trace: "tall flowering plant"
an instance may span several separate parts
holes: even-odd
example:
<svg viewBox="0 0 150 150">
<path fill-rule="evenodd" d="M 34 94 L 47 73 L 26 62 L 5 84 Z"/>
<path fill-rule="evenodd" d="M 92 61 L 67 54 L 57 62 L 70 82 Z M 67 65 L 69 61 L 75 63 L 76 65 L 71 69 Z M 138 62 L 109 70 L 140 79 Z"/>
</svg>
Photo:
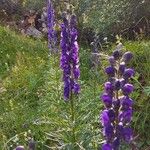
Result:
<svg viewBox="0 0 150 150">
<path fill-rule="evenodd" d="M 126 64 L 131 60 L 133 56 L 131 52 L 127 52 L 122 55 L 121 50 L 117 48 L 109 58 L 110 67 L 109 65 L 105 70 L 105 72 L 108 76 L 108 80 L 105 84 L 104 86 L 105 92 L 101 95 L 101 99 L 104 104 L 105 108 L 102 112 L 100 116 L 100 119 L 103 126 L 103 134 L 106 140 L 104 144 L 102 146 L 102 150 L 118 150 L 120 146 L 121 141 L 124 141 L 130 143 L 132 139 L 132 130 L 130 127 L 130 123 L 132 119 L 132 117 L 133 109 L 132 111 L 133 101 L 129 95 L 132 93 L 134 88 L 132 84 L 129 83 L 130 79 L 134 74 L 134 70 L 130 68 L 127 68 Z"/>
<path fill-rule="evenodd" d="M 78 84 L 78 80 L 80 75 L 79 62 L 79 58 L 78 53 L 79 49 L 77 41 L 77 34 L 76 21 L 76 17 L 75 15 L 71 15 L 68 19 L 66 15 L 63 15 L 63 22 L 61 25 L 61 50 L 62 48 L 61 55 L 60 65 L 63 72 L 64 90 L 64 98 L 65 100 L 69 100 L 70 99 L 72 94 L 78 94 L 80 90 L 80 85 Z"/>
<path fill-rule="evenodd" d="M 53 5 L 52 0 L 47 0 L 47 20 L 48 34 L 48 46 L 51 51 L 57 51 L 56 45 L 57 41 L 56 30 L 54 29 L 55 27 L 55 18 Z"/>
</svg>

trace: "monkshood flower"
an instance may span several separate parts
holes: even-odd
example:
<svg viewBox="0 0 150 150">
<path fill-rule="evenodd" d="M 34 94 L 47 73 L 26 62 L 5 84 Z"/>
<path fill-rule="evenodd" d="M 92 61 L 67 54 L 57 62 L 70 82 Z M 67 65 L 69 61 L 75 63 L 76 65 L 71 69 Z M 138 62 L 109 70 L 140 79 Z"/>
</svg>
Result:
<svg viewBox="0 0 150 150">
<path fill-rule="evenodd" d="M 78 54 L 79 48 L 77 41 L 77 36 L 76 21 L 76 17 L 75 15 L 71 15 L 70 19 L 69 17 L 68 19 L 66 15 L 63 15 L 63 22 L 61 26 L 61 57 L 60 64 L 61 68 L 63 71 L 64 90 L 64 99 L 67 100 L 70 98 L 71 94 L 71 93 L 78 94 L 80 90 L 80 85 L 78 84 L 78 80 L 80 76 L 79 62 L 79 58 Z"/>
<path fill-rule="evenodd" d="M 57 40 L 56 31 L 54 28 L 55 28 L 55 21 L 54 10 L 53 5 L 51 0 L 48 0 L 47 5 L 47 20 L 48 34 L 48 46 L 51 52 L 52 51 L 57 51 L 56 44 Z"/>
<path fill-rule="evenodd" d="M 108 81 L 104 84 L 104 92 L 100 97 L 105 107 L 100 116 L 100 120 L 102 124 L 103 128 L 103 134 L 105 138 L 105 142 L 102 146 L 102 150 L 119 150 L 120 144 L 123 141 L 130 143 L 132 140 L 132 130 L 130 127 L 130 123 L 132 120 L 133 109 L 132 108 L 133 104 L 133 100 L 129 97 L 131 93 L 132 93 L 134 89 L 133 85 L 128 81 L 134 76 L 134 70 L 130 68 L 127 68 L 127 63 L 131 60 L 133 56 L 131 52 L 127 52 L 123 54 L 122 54 L 121 50 L 122 49 L 117 47 L 115 51 L 113 52 L 112 56 L 109 57 L 109 62 L 110 66 L 106 67 L 105 72 L 106 73 L 108 77 Z"/>
</svg>

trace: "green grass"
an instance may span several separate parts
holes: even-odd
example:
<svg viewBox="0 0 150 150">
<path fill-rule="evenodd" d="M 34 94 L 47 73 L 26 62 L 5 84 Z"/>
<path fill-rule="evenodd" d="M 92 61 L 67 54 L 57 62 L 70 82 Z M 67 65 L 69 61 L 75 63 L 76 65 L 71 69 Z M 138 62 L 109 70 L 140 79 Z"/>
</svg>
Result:
<svg viewBox="0 0 150 150">
<path fill-rule="evenodd" d="M 66 150 L 72 150 L 74 149 L 70 143 L 72 139 L 72 126 L 75 126 L 76 140 L 77 142 L 74 150 L 82 149 L 82 147 L 87 150 L 96 150 L 101 145 L 102 139 L 99 120 L 99 115 L 102 108 L 102 104 L 99 97 L 103 90 L 103 84 L 106 78 L 101 67 L 96 70 L 91 70 L 89 61 L 90 57 L 90 50 L 87 48 L 80 48 L 80 61 L 81 75 L 80 82 L 82 89 L 79 97 L 74 97 L 75 101 L 75 114 L 76 122 L 74 125 L 70 120 L 71 116 L 70 109 L 70 103 L 65 103 L 63 100 L 62 90 L 63 84 L 61 80 L 62 73 L 59 67 L 59 54 L 48 57 L 48 53 L 47 44 L 43 41 L 39 41 L 24 37 L 4 28 L 0 27 L 0 93 L 1 100 L 0 111 L 0 149 L 13 149 L 17 143 L 20 144 L 27 145 L 28 138 L 33 137 L 36 141 L 38 150 L 57 149 L 61 146 Z M 126 42 L 125 45 L 127 49 L 132 51 L 135 55 L 134 59 L 130 64 L 137 72 L 135 77 L 132 81 L 135 85 L 136 89 L 132 97 L 135 102 L 134 109 L 135 111 L 132 125 L 135 133 L 140 135 L 137 140 L 138 146 L 142 150 L 150 145 L 150 138 L 149 134 L 150 130 L 149 123 L 150 125 L 150 116 L 149 118 L 150 106 L 149 102 L 150 84 L 150 42 L 146 41 L 140 42 Z M 108 64 L 102 60 L 101 60 L 104 65 Z"/>
</svg>

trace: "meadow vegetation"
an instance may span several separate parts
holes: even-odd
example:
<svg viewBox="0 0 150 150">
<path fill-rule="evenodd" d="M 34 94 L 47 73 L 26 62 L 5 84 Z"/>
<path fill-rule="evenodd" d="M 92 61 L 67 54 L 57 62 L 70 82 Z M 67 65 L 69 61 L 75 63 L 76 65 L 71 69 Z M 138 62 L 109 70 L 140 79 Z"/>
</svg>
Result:
<svg viewBox="0 0 150 150">
<path fill-rule="evenodd" d="M 52 149 L 59 149 L 59 148 L 71 150 L 72 148 L 71 142 L 72 138 L 71 130 L 74 125 L 70 120 L 71 116 L 70 107 L 70 103 L 66 104 L 63 99 L 63 85 L 61 77 L 62 73 L 59 66 L 59 54 L 49 55 L 49 51 L 47 47 L 47 43 L 43 40 L 36 40 L 16 34 L 16 33 L 4 27 L 0 27 L 0 99 L 0 149 L 14 149 L 18 144 L 27 146 L 30 139 L 34 139 L 37 149 L 41 150 Z M 103 90 L 103 84 L 106 78 L 102 69 L 108 64 L 104 59 L 99 59 L 104 66 L 100 66 L 97 68 L 92 68 L 90 63 L 91 51 L 88 47 L 82 45 L 79 50 L 81 75 L 80 82 L 82 88 L 79 97 L 75 97 L 75 115 L 76 121 L 75 125 L 76 137 L 76 150 L 79 149 L 93 150 L 97 149 L 101 146 L 102 140 L 101 125 L 99 121 L 99 114 L 103 107 L 103 105 L 99 98 L 99 97 Z M 135 90 L 131 97 L 134 99 L 134 112 L 132 124 L 134 131 L 135 141 L 139 149 L 144 150 L 150 146 L 150 134 L 149 136 L 150 128 L 150 117 L 149 115 L 150 109 L 150 42 L 149 41 L 125 41 L 123 43 L 128 51 L 129 50 L 134 53 L 134 58 L 129 65 L 135 67 L 136 74 L 132 81 L 135 86 Z M 106 53 L 111 53 L 115 46 L 112 46 Z M 129 150 L 129 147 L 122 147 L 123 150 Z"/>
</svg>

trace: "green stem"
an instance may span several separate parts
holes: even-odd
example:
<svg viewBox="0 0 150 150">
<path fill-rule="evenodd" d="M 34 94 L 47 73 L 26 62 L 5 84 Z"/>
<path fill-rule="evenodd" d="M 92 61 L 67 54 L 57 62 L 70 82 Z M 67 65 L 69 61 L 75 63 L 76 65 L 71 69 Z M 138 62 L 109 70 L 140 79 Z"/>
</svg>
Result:
<svg viewBox="0 0 150 150">
<path fill-rule="evenodd" d="M 72 143 L 75 144 L 76 142 L 75 129 L 75 114 L 74 101 L 73 94 L 71 90 L 70 100 L 71 106 L 71 116 L 72 130 L 72 135 L 73 139 L 72 137 Z"/>
</svg>

